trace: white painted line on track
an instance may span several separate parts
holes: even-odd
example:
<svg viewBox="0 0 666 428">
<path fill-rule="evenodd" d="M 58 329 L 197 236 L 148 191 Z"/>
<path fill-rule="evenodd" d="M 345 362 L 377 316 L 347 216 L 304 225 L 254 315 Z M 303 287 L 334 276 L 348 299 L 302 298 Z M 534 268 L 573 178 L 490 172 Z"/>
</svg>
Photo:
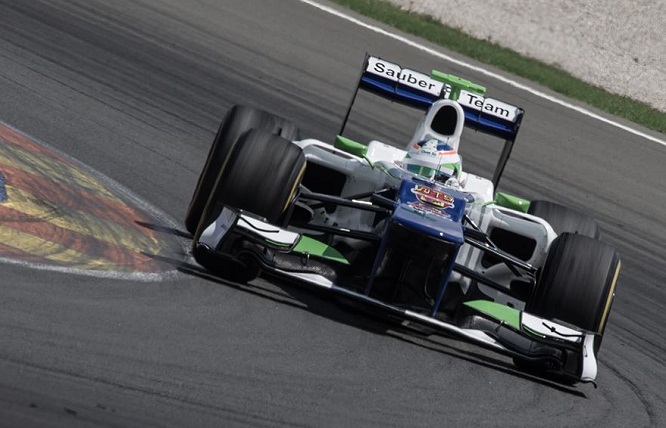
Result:
<svg viewBox="0 0 666 428">
<path fill-rule="evenodd" d="M 535 96 L 545 99 L 561 106 L 572 110 L 635 135 L 646 139 L 666 147 L 666 141 L 601 116 L 591 111 L 567 102 L 510 79 L 501 75 L 452 57 L 407 38 L 362 21 L 333 8 L 323 5 L 313 0 L 297 0 L 301 2 L 360 26 L 374 32 L 388 37 L 421 51 L 436 57 L 469 69 L 495 79 L 514 87 L 525 91 Z"/>
</svg>

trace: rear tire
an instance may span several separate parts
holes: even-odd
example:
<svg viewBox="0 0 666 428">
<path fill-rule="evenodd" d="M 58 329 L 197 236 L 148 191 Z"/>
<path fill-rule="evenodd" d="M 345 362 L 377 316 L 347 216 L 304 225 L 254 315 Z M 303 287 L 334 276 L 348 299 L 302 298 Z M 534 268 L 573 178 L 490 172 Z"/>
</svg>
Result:
<svg viewBox="0 0 666 428">
<path fill-rule="evenodd" d="M 193 254 L 198 263 L 221 276 L 241 282 L 246 282 L 257 277 L 259 273 L 259 265 L 250 258 L 245 258 L 240 262 L 226 263 L 226 267 L 219 264 L 224 261 L 201 252 L 196 246 L 204 229 L 217 218 L 225 205 L 247 211 L 265 218 L 272 224 L 281 225 L 287 222 L 287 217 L 305 171 L 306 159 L 301 149 L 290 141 L 260 129 L 253 129 L 244 134 L 239 140 L 226 165 L 215 183 L 195 233 Z"/>
<path fill-rule="evenodd" d="M 547 258 L 535 288 L 526 305 L 527 312 L 544 318 L 563 321 L 603 336 L 612 303 L 621 263 L 618 255 L 613 247 L 589 237 L 577 234 L 563 233 L 552 242 Z M 598 351 L 601 337 L 595 343 L 595 351 Z"/>
<path fill-rule="evenodd" d="M 589 216 L 565 206 L 548 201 L 537 200 L 530 203 L 528 213 L 541 218 L 547 221 L 558 235 L 565 233 L 575 233 L 597 239 L 600 237 L 600 231 L 597 222 Z"/>
<path fill-rule="evenodd" d="M 229 111 L 222 122 L 208 154 L 205 165 L 200 175 L 185 217 L 185 226 L 187 231 L 194 234 L 201 218 L 203 211 L 219 175 L 226 165 L 230 156 L 239 140 L 249 129 L 262 129 L 291 141 L 299 139 L 299 129 L 289 121 L 261 110 L 245 106 L 234 105 Z"/>
</svg>

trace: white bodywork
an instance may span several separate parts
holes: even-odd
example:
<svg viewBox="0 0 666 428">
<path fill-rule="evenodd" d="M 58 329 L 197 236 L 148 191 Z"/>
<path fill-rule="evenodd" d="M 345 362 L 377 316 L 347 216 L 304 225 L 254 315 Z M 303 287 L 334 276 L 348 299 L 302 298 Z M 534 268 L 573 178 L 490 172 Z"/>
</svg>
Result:
<svg viewBox="0 0 666 428">
<path fill-rule="evenodd" d="M 382 189 L 399 187 L 405 174 L 411 174 L 402 169 L 402 161 L 405 157 L 406 151 L 375 140 L 368 143 L 365 157 L 356 156 L 314 138 L 293 142 L 303 149 L 309 163 L 314 163 L 344 175 L 346 180 L 338 196 L 347 197 Z M 534 247 L 531 256 L 522 260 L 537 268 L 544 264 L 550 243 L 557 237 L 549 223 L 540 218 L 494 204 L 495 191 L 492 181 L 463 171 L 458 181 L 448 182 L 455 189 L 469 194 L 473 202 L 467 204 L 466 214 L 484 232 L 490 236 L 495 228 L 534 240 Z M 464 127 L 464 112 L 457 102 L 449 100 L 439 100 L 432 105 L 418 125 L 409 144 L 427 139 L 434 138 L 445 141 L 455 149 L 459 147 L 461 134 Z M 503 262 L 490 266 L 483 259 L 484 252 L 465 243 L 458 254 L 457 262 L 507 287 L 517 276 Z M 322 208 L 315 212 L 313 223 L 356 230 L 373 231 L 374 213 L 351 208 L 339 207 L 334 212 L 328 213 Z M 480 285 L 483 292 L 500 303 L 510 304 L 522 310 L 524 303 L 488 287 Z M 450 280 L 460 283 L 462 290 L 466 292 L 471 283 L 470 279 L 454 272 Z"/>
<path fill-rule="evenodd" d="M 405 174 L 400 163 L 406 152 L 378 141 L 369 142 L 366 158 L 362 158 L 346 152 L 318 140 L 307 139 L 294 142 L 303 149 L 309 163 L 315 163 L 346 175 L 346 180 L 340 196 L 345 197 L 390 187 L 397 188 L 402 181 L 401 174 Z M 494 195 L 494 186 L 490 180 L 471 174 L 464 173 L 458 190 L 472 194 L 475 199 L 473 203 L 467 204 L 466 212 L 472 221 L 478 225 L 481 230 L 490 235 L 495 227 L 535 240 L 535 247 L 530 258 L 524 261 L 535 267 L 541 267 L 544 263 L 550 243 L 556 238 L 556 234 L 546 221 L 538 217 L 496 205 L 493 201 Z M 323 208 L 316 211 L 312 223 L 358 230 L 372 231 L 374 214 L 353 208 L 339 207 L 332 213 L 327 213 Z M 501 263 L 485 268 L 482 262 L 483 252 L 466 244 L 461 249 L 456 262 L 484 275 L 500 284 L 507 286 L 517 277 L 505 264 Z M 523 309 L 524 303 L 488 287 L 480 285 L 482 291 L 500 303 L 508 303 L 519 309 Z M 470 286 L 470 280 L 453 271 L 451 281 L 459 282 L 464 292 Z"/>
</svg>

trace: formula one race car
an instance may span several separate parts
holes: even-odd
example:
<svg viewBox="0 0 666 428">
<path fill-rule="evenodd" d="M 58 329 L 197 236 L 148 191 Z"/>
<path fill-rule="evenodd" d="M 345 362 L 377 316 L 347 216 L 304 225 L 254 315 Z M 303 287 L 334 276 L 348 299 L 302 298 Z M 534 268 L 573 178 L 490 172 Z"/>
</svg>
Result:
<svg viewBox="0 0 666 428">
<path fill-rule="evenodd" d="M 213 143 L 187 213 L 185 225 L 193 235 L 193 255 L 199 264 L 222 277 L 241 282 L 251 281 L 263 271 L 359 302 L 360 306 L 430 331 L 452 335 L 510 356 L 519 367 L 572 382 L 594 382 L 597 374 L 596 357 L 608 318 L 621 266 L 615 249 L 599 241 L 597 222 L 578 212 L 551 202 L 526 200 L 495 191 L 515 141 L 523 115 L 521 108 L 485 96 L 485 88 L 463 79 L 434 70 L 429 76 L 376 57 L 368 56 L 339 133 L 332 145 L 313 139 L 300 139 L 298 128 L 286 120 L 258 109 L 235 105 L 223 121 Z M 405 150 L 374 140 L 365 145 L 343 135 L 359 91 L 384 97 L 395 103 L 426 111 Z M 458 149 L 464 127 L 505 140 L 492 180 L 463 171 Z"/>
</svg>

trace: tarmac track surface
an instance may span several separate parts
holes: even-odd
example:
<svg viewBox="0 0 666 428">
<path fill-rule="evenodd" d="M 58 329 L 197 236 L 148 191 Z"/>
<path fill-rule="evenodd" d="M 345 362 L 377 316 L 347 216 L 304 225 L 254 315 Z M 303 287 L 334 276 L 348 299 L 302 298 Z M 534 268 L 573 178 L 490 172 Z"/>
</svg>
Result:
<svg viewBox="0 0 666 428">
<path fill-rule="evenodd" d="M 506 358 L 451 339 L 421 337 L 395 330 L 378 321 L 347 311 L 324 297 L 291 286 L 262 280 L 243 287 L 208 277 L 176 253 L 161 260 L 181 272 L 153 282 L 37 270 L 18 264 L 0 264 L 0 421 L 6 426 L 426 426 L 662 426 L 666 424 L 666 386 L 664 287 L 666 185 L 666 149 L 501 84 L 434 60 L 425 54 L 331 16 L 297 1 L 214 0 L 52 0 L 46 1 L 0 0 L 0 120 L 95 169 L 180 224 L 219 120 L 233 103 L 245 103 L 275 111 L 302 125 L 303 134 L 329 140 L 338 128 L 366 51 L 423 71 L 435 67 L 486 85 L 491 96 L 523 106 L 527 113 L 501 188 L 532 199 L 540 197 L 571 205 L 599 218 L 606 241 L 618 247 L 624 266 L 600 359 L 599 390 L 587 385 L 568 387 L 517 372 Z M 368 101 L 354 129 L 362 136 L 382 139 L 403 146 L 414 119 Z M 491 166 L 493 146 L 472 132 L 464 152 L 467 169 L 480 171 Z M 188 245 L 166 219 L 159 233 Z M 379 134 L 362 132 L 361 123 Z"/>
</svg>

